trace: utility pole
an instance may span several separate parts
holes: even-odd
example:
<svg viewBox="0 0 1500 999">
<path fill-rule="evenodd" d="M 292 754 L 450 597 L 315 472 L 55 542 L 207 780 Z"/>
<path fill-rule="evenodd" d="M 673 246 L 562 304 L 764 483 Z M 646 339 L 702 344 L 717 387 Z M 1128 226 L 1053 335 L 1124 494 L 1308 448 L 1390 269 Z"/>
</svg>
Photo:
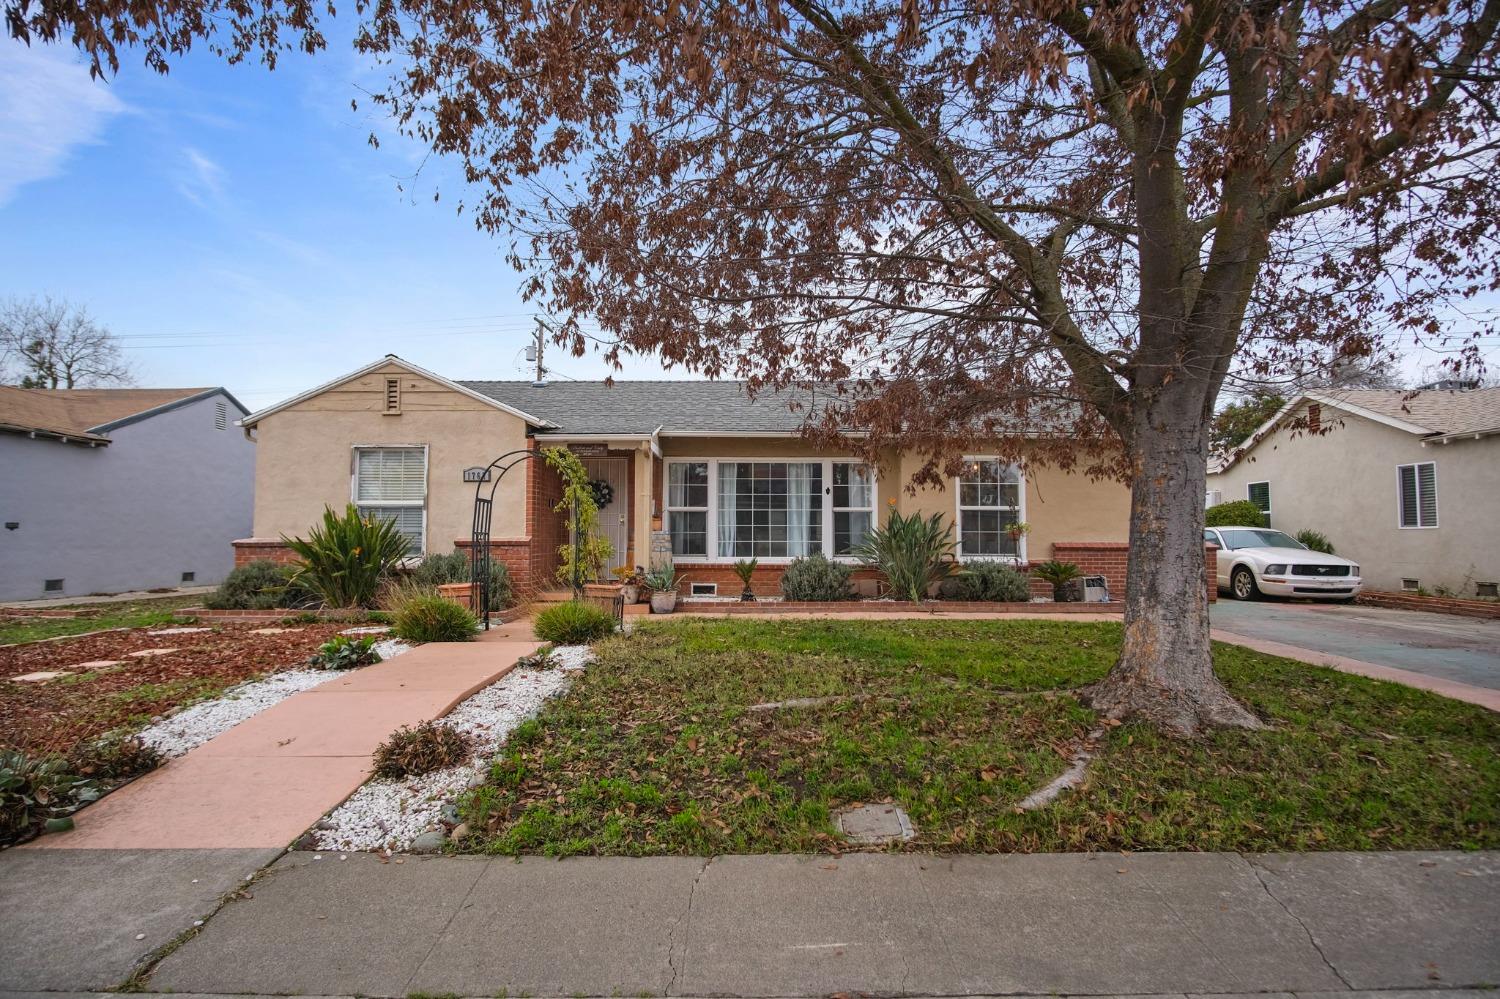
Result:
<svg viewBox="0 0 1500 999">
<path fill-rule="evenodd" d="M 543 363 L 544 350 L 547 328 L 544 320 L 540 317 L 536 317 L 537 328 L 533 335 L 533 343 L 526 348 L 527 360 L 535 363 L 535 373 L 534 386 L 541 387 L 546 384 L 545 378 L 547 371 Z"/>
</svg>

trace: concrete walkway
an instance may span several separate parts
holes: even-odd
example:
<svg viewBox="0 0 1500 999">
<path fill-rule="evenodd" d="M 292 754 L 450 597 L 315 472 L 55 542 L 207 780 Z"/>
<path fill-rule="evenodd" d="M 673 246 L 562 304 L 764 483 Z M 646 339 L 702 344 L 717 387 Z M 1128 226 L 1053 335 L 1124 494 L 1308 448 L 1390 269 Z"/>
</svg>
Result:
<svg viewBox="0 0 1500 999">
<path fill-rule="evenodd" d="M 1186 994 L 1455 988 L 1500 982 L 1500 854 L 1424 853 L 1266 855 L 1184 854 L 735 856 L 706 859 L 411 857 L 385 863 L 375 856 L 291 853 L 159 963 L 144 985 L 149 992 L 401 996 L 412 994 L 812 996 L 843 992 L 913 995 Z M 0 988 L 85 989 L 107 984 L 71 964 L 48 975 L 26 973 L 32 953 L 2 928 Z M 56 921 L 31 935 L 67 940 L 81 929 Z"/>
<path fill-rule="evenodd" d="M 512 669 L 517 658 L 537 649 L 529 619 L 493 628 L 476 642 L 425 644 L 383 663 L 357 670 L 287 699 L 76 814 L 76 830 L 42 837 L 23 848 L 40 850 L 119 849 L 277 849 L 284 848 L 368 779 L 374 749 L 399 727 L 433 719 Z"/>
</svg>

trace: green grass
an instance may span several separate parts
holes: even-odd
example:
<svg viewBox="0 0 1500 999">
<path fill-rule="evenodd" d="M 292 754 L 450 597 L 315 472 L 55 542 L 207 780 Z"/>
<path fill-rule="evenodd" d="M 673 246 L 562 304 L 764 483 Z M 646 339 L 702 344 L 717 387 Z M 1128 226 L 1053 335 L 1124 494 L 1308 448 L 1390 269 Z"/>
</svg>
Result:
<svg viewBox="0 0 1500 999">
<path fill-rule="evenodd" d="M 117 628 L 152 627 L 177 623 L 172 614 L 177 610 L 202 604 L 202 596 L 174 596 L 111 604 L 77 605 L 86 612 L 84 616 L 73 618 L 0 618 L 0 645 L 15 644 Z"/>
<path fill-rule="evenodd" d="M 842 848 L 830 816 L 853 802 L 894 800 L 911 814 L 919 835 L 909 848 L 965 851 L 1480 848 L 1500 847 L 1500 715 L 1434 695 L 1224 645 L 1216 646 L 1217 669 L 1231 689 L 1274 727 L 1262 732 L 1225 731 L 1194 741 L 1172 740 L 1136 724 L 1112 728 L 1084 786 L 1042 810 L 1018 815 L 1016 802 L 1060 773 L 1097 718 L 1067 691 L 1103 676 L 1117 654 L 1119 625 L 1045 621 L 683 621 L 647 624 L 596 646 L 601 658 L 537 719 L 518 728 L 492 766 L 489 783 L 467 795 L 464 818 L 486 834 L 467 841 L 468 849 L 500 853 L 647 855 L 818 851 Z M 813 706 L 752 712 L 750 705 L 793 698 L 836 698 Z"/>
</svg>

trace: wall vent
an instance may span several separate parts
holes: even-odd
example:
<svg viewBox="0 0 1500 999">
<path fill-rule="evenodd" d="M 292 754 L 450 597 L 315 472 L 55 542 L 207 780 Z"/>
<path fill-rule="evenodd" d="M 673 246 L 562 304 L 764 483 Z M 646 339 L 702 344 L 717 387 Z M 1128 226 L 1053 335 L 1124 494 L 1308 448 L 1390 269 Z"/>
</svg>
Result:
<svg viewBox="0 0 1500 999">
<path fill-rule="evenodd" d="M 385 412 L 389 414 L 400 413 L 401 409 L 401 387 L 399 378 L 386 378 L 385 383 Z"/>
<path fill-rule="evenodd" d="M 1483 597 L 1500 597 L 1500 583 L 1493 581 L 1481 581 L 1475 583 L 1476 591 L 1476 596 Z"/>
<path fill-rule="evenodd" d="M 216 430 L 223 431 L 227 429 L 228 425 L 227 405 L 223 402 L 216 403 L 215 422 L 214 420 Z"/>
<path fill-rule="evenodd" d="M 57 579 L 46 579 L 44 582 L 44 592 L 62 592 L 64 589 L 64 579 L 59 578 Z"/>
<path fill-rule="evenodd" d="M 1418 579 L 1410 578 L 1402 578 L 1401 585 L 1402 590 L 1416 592 L 1420 587 L 1420 583 Z"/>
<path fill-rule="evenodd" d="M 191 583 L 195 581 L 195 572 L 191 571 L 185 571 L 181 573 L 181 583 Z"/>
<path fill-rule="evenodd" d="M 708 596 L 718 596 L 717 583 L 707 582 L 695 582 L 690 584 L 690 595 L 699 597 Z"/>
</svg>

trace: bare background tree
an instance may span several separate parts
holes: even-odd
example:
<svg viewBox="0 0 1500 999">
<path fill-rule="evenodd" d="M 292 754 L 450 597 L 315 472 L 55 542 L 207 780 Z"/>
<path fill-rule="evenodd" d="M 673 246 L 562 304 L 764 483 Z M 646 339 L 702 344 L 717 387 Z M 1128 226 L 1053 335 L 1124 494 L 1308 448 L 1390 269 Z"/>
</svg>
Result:
<svg viewBox="0 0 1500 999">
<path fill-rule="evenodd" d="M 525 293 L 560 318 L 559 339 L 583 351 L 585 316 L 612 338 L 611 357 L 642 350 L 712 376 L 745 376 L 757 390 L 797 384 L 838 387 L 808 433 L 827 438 L 857 426 L 872 457 L 893 444 L 927 455 L 920 479 L 941 481 L 974 446 L 1017 460 L 1128 478 L 1133 491 L 1124 639 L 1118 664 L 1088 697 L 1111 718 L 1144 717 L 1175 733 L 1258 722 L 1213 676 L 1202 560 L 1202 502 L 1211 418 L 1227 379 L 1265 380 L 1381 354 L 1399 342 L 1442 340 L 1449 304 L 1500 287 L 1495 218 L 1499 0 L 1224 0 L 1113 2 L 1098 0 L 455 0 L 361 1 L 358 48 L 391 64 L 390 86 L 375 98 L 407 133 L 465 165 L 477 223 L 513 237 L 511 261 L 531 276 Z M 5 0 L 12 34 L 77 43 L 100 69 L 117 66 L 118 45 L 139 44 L 157 69 L 202 37 L 231 58 L 321 47 L 316 4 L 95 0 L 81 5 Z M 1458 368 L 1479 359 L 1473 342 L 1447 345 Z"/>
<path fill-rule="evenodd" d="M 0 383 L 13 383 L 29 388 L 63 389 L 132 384 L 134 377 L 114 335 L 90 316 L 85 308 L 49 298 L 37 299 L 11 298 L 0 304 Z"/>
</svg>

